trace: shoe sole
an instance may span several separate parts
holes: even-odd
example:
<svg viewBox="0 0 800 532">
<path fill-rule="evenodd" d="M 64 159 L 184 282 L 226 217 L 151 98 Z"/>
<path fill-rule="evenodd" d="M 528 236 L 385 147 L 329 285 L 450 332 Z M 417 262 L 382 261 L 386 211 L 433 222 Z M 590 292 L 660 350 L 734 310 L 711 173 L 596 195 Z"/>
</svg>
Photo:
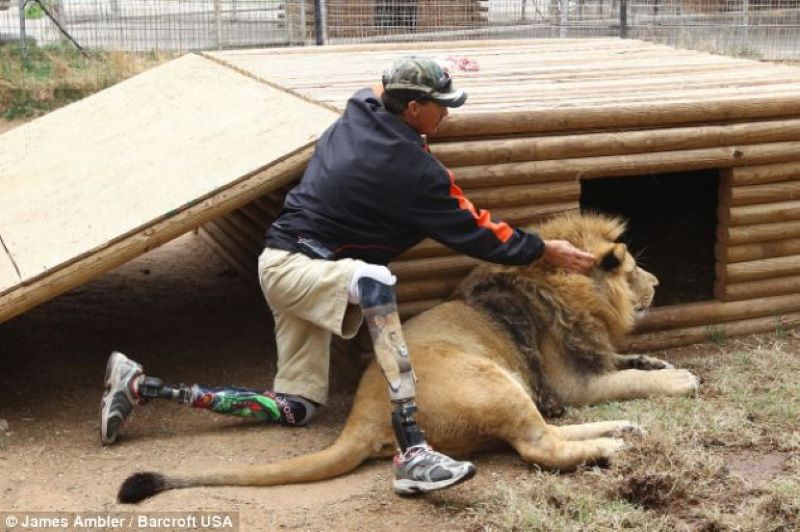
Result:
<svg viewBox="0 0 800 532">
<path fill-rule="evenodd" d="M 108 359 L 105 375 L 105 390 L 101 400 L 100 414 L 101 420 L 100 437 L 102 445 L 113 445 L 116 441 L 118 435 L 118 431 L 124 420 L 115 416 L 104 420 L 104 416 L 107 404 L 110 408 L 113 406 L 115 395 L 111 395 L 112 379 L 114 370 L 121 358 L 128 359 L 121 353 L 115 350 Z M 103 436 L 103 426 L 106 426 L 106 437 Z"/>
<path fill-rule="evenodd" d="M 416 481 L 408 479 L 395 480 L 394 485 L 394 492 L 402 496 L 422 494 L 454 486 L 473 478 L 477 470 L 474 466 L 469 468 L 466 474 L 460 477 L 434 482 Z"/>
</svg>

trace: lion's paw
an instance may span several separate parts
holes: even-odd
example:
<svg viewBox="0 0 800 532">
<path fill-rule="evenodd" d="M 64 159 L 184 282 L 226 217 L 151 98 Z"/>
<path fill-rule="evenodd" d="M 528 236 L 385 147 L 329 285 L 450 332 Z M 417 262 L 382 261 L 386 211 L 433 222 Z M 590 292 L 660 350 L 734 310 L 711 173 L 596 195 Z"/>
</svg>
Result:
<svg viewBox="0 0 800 532">
<path fill-rule="evenodd" d="M 687 396 L 696 395 L 700 385 L 700 378 L 689 371 L 684 369 L 670 369 L 659 373 L 663 379 L 669 394 L 675 396 Z"/>
<path fill-rule="evenodd" d="M 595 440 L 598 444 L 598 448 L 593 461 L 597 464 L 602 465 L 607 465 L 616 454 L 626 448 L 627 446 L 626 442 L 620 438 L 602 438 Z"/>
<path fill-rule="evenodd" d="M 621 438 L 625 436 L 635 436 L 640 437 L 646 435 L 646 430 L 639 425 L 626 420 L 624 421 L 619 421 L 617 426 L 602 436 L 617 438 Z"/>
<path fill-rule="evenodd" d="M 634 369 L 647 370 L 645 371 L 654 370 L 673 369 L 676 367 L 669 362 L 658 358 L 646 355 L 640 355 L 634 360 L 633 365 Z"/>
</svg>

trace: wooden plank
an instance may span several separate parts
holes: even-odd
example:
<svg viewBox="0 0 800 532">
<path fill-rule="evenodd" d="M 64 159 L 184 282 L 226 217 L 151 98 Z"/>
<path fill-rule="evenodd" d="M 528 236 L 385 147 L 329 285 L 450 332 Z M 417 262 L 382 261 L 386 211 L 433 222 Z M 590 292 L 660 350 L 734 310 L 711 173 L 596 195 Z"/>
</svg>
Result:
<svg viewBox="0 0 800 532">
<path fill-rule="evenodd" d="M 536 204 L 565 202 L 577 200 L 580 196 L 580 183 L 576 180 L 557 182 L 502 186 L 491 188 L 470 190 L 468 196 L 473 203 L 479 207 L 493 208 L 514 207 Z"/>
<path fill-rule="evenodd" d="M 783 162 L 772 164 L 740 167 L 735 169 L 732 175 L 734 185 L 738 186 L 743 185 L 752 185 L 786 181 L 800 180 L 800 161 L 793 161 L 791 162 Z"/>
<path fill-rule="evenodd" d="M 783 295 L 752 300 L 733 302 L 721 302 L 715 301 L 691 303 L 654 308 L 645 315 L 635 328 L 637 333 L 680 328 L 690 326 L 705 326 L 718 323 L 775 314 L 778 313 L 800 311 L 800 298 L 795 295 Z"/>
<path fill-rule="evenodd" d="M 718 240 L 729 246 L 753 243 L 759 243 L 767 241 L 783 240 L 791 238 L 796 238 L 800 237 L 800 220 L 793 221 L 744 225 L 728 227 L 718 226 Z"/>
<path fill-rule="evenodd" d="M 197 55 L 187 55 L 6 133 L 0 137 L 0 184 L 4 192 L 0 197 L 0 232 L 26 283 L 104 249 L 120 239 L 137 234 L 161 220 L 169 218 L 306 147 L 336 118 L 336 114 L 264 85 Z"/>
<path fill-rule="evenodd" d="M 257 273 L 252 261 L 247 260 L 246 255 L 219 230 L 214 221 L 211 221 L 198 229 L 199 235 L 210 249 L 216 253 L 238 273 L 240 278 L 250 285 L 258 286 Z"/>
<path fill-rule="evenodd" d="M 742 262 L 773 257 L 777 257 L 791 255 L 800 255 L 800 238 L 789 238 L 785 239 L 730 246 L 720 243 L 719 245 L 725 247 L 724 252 L 717 255 L 720 262 L 733 263 Z"/>
<path fill-rule="evenodd" d="M 242 180 L 216 194 L 194 204 L 173 216 L 165 218 L 150 226 L 116 241 L 104 248 L 36 279 L 28 284 L 17 286 L 0 296 L 0 323 L 89 280 L 117 266 L 184 233 L 200 226 L 259 197 L 269 190 L 286 185 L 299 178 L 313 153 L 313 146 L 309 146 L 287 158 L 272 165 L 246 180 Z"/>
<path fill-rule="evenodd" d="M 21 282 L 21 279 L 13 262 L 13 261 L 6 251 L 0 234 L 0 293 L 16 285 Z"/>
<path fill-rule="evenodd" d="M 739 320 L 711 325 L 703 325 L 629 336 L 621 347 L 628 352 L 645 352 L 686 345 L 709 342 L 716 338 L 725 338 L 742 335 L 760 333 L 775 332 L 797 326 L 800 322 L 800 312 L 791 312 L 783 314 Z"/>
<path fill-rule="evenodd" d="M 800 255 L 791 255 L 778 257 L 726 264 L 716 264 L 716 271 L 723 270 L 726 277 L 727 283 L 741 282 L 800 274 Z"/>
<path fill-rule="evenodd" d="M 715 294 L 721 301 L 735 301 L 790 294 L 800 294 L 800 275 L 791 276 L 736 283 L 728 283 L 721 294 Z"/>
<path fill-rule="evenodd" d="M 800 200 L 789 201 L 734 207 L 730 209 L 730 225 L 742 225 L 785 221 L 800 220 Z"/>
<path fill-rule="evenodd" d="M 749 205 L 761 203 L 770 203 L 795 200 L 800 200 L 800 180 L 789 181 L 759 185 L 739 186 L 734 186 L 732 190 L 731 201 L 731 206 L 744 205 Z"/>
<path fill-rule="evenodd" d="M 680 127 L 661 129 L 564 135 L 540 136 L 511 139 L 488 139 L 431 143 L 431 152 L 444 164 L 454 167 L 482 166 L 525 161 L 566 159 L 573 158 L 578 152 L 582 157 L 661 152 L 690 149 L 776 142 L 800 139 L 800 119 L 758 122 L 734 123 L 725 125 Z M 800 163 L 780 163 L 797 167 L 796 174 L 800 178 Z"/>
<path fill-rule="evenodd" d="M 507 113 L 487 112 L 455 113 L 440 127 L 437 138 L 502 135 L 539 132 L 583 130 L 593 128 L 625 128 L 648 127 L 726 120 L 759 119 L 800 115 L 800 94 L 771 96 L 767 94 L 762 96 L 752 96 L 721 98 L 710 101 L 685 101 L 664 103 L 652 102 L 625 105 L 579 106 L 563 109 L 553 106 Z"/>
<path fill-rule="evenodd" d="M 778 142 L 772 143 L 649 153 L 615 156 L 584 157 L 556 160 L 521 162 L 463 167 L 452 170 L 463 189 L 573 179 L 596 178 L 721 168 L 759 164 L 770 162 L 795 160 L 800 149 L 800 142 Z M 764 195 L 774 196 L 767 190 Z"/>
</svg>

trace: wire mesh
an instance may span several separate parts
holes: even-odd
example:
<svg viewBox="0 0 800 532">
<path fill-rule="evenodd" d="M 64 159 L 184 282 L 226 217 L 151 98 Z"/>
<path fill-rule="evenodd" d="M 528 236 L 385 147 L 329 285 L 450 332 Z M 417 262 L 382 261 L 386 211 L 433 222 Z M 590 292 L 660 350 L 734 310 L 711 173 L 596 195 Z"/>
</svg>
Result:
<svg viewBox="0 0 800 532">
<path fill-rule="evenodd" d="M 308 45 L 323 43 L 540 37 L 547 38 L 573 38 L 607 36 L 622 36 L 733 55 L 773 60 L 800 61 L 800 0 L 0 0 L 0 43 L 27 37 L 40 45 L 56 44 L 71 38 L 84 48 L 132 51 L 178 51 L 263 46 Z"/>
</svg>

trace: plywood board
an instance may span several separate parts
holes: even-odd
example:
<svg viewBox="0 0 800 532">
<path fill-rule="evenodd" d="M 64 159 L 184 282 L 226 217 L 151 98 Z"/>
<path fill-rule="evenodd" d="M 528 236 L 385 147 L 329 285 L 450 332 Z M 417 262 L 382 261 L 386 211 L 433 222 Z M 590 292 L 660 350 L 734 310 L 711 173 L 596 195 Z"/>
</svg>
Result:
<svg viewBox="0 0 800 532">
<path fill-rule="evenodd" d="M 168 219 L 311 145 L 338 114 L 255 80 L 198 55 L 187 55 L 6 133 L 0 139 L 0 232 L 25 284 L 105 248 L 128 235 L 140 233 L 160 220 Z"/>
<path fill-rule="evenodd" d="M 11 259 L 2 245 L 2 235 L 0 235 L 0 291 L 7 289 L 18 284 L 21 280 Z"/>
<path fill-rule="evenodd" d="M 577 107 L 597 105 L 598 98 L 608 98 L 612 103 L 617 102 L 622 94 L 632 101 L 660 101 L 666 98 L 702 101 L 745 94 L 768 95 L 780 92 L 798 93 L 797 84 L 800 79 L 800 69 L 783 65 L 768 65 L 745 59 L 728 57 L 691 50 L 683 50 L 641 41 L 603 38 L 576 40 L 552 40 L 476 41 L 340 46 L 306 49 L 206 51 L 205 55 L 261 79 L 333 108 L 341 109 L 348 97 L 355 89 L 378 82 L 384 66 L 401 55 L 422 54 L 447 59 L 470 58 L 480 67 L 475 71 L 463 71 L 453 68 L 456 83 L 471 95 L 466 106 L 452 111 L 455 116 L 484 111 L 512 113 L 519 110 L 560 108 L 567 103 Z"/>
</svg>

